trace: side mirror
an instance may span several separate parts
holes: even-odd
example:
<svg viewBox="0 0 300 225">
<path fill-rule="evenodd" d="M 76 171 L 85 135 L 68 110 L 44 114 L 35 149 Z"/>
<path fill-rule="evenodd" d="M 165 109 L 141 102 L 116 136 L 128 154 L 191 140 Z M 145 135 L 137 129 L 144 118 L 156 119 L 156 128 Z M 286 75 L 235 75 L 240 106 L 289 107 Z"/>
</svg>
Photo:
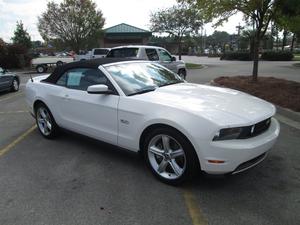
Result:
<svg viewBox="0 0 300 225">
<path fill-rule="evenodd" d="M 176 57 L 174 56 L 172 56 L 171 61 L 176 61 Z"/>
<path fill-rule="evenodd" d="M 95 85 L 92 85 L 88 87 L 87 92 L 90 94 L 111 94 L 114 92 L 111 90 L 109 90 L 107 85 L 99 84 Z"/>
</svg>

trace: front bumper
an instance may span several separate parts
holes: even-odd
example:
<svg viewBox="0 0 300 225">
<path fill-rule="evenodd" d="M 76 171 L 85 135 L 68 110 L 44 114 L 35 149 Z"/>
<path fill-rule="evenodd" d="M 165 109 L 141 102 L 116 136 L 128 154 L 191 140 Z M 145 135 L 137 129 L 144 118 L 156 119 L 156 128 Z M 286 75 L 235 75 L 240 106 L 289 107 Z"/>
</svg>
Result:
<svg viewBox="0 0 300 225">
<path fill-rule="evenodd" d="M 238 173 L 248 169 L 258 164 L 263 161 L 266 157 L 268 152 L 272 147 L 277 139 L 280 130 L 280 126 L 278 122 L 275 118 L 272 118 L 270 127 L 267 131 L 257 136 L 248 139 L 216 141 L 212 141 L 207 145 L 205 149 L 202 148 L 200 160 L 201 168 L 204 171 L 209 174 L 215 174 Z M 214 162 L 223 162 L 224 163 L 211 163 Z"/>
</svg>

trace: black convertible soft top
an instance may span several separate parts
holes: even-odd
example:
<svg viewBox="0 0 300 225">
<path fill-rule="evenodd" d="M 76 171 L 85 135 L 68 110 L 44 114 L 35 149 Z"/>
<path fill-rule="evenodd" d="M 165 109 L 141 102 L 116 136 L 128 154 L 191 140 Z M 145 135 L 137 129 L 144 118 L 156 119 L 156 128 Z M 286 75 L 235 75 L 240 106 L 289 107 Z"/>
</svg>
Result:
<svg viewBox="0 0 300 225">
<path fill-rule="evenodd" d="M 65 64 L 61 66 L 56 67 L 54 71 L 45 79 L 44 78 L 43 82 L 52 83 L 56 83 L 56 82 L 64 72 L 70 69 L 77 68 L 92 68 L 96 69 L 101 65 L 102 65 L 119 62 L 128 61 L 140 61 L 139 59 L 121 58 L 98 58 L 100 59 L 96 59 L 79 61 L 74 62 Z"/>
</svg>

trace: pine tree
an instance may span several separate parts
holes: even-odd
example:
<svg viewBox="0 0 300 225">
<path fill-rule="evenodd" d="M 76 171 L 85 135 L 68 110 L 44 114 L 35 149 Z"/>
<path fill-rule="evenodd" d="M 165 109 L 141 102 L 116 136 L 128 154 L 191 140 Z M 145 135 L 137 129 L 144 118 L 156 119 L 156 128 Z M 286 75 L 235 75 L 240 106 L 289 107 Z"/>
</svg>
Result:
<svg viewBox="0 0 300 225">
<path fill-rule="evenodd" d="M 15 45 L 16 44 L 21 45 L 27 49 L 30 49 L 31 47 L 31 39 L 29 34 L 25 28 L 24 30 L 24 26 L 22 22 L 23 21 L 17 21 L 16 28 L 14 32 L 14 36 L 11 39 Z"/>
</svg>

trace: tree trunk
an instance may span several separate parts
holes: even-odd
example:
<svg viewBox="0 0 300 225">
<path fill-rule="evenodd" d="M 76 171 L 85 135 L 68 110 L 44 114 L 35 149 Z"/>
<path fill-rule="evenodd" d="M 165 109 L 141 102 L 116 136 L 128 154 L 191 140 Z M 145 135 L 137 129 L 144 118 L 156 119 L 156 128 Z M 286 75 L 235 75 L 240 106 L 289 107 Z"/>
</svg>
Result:
<svg viewBox="0 0 300 225">
<path fill-rule="evenodd" d="M 252 78 L 253 82 L 257 82 L 258 72 L 259 55 L 259 51 L 260 37 L 258 33 L 256 33 L 254 38 L 253 55 L 253 67 Z"/>
<path fill-rule="evenodd" d="M 288 31 L 284 30 L 283 34 L 282 47 L 282 52 L 284 49 L 285 44 L 286 46 L 286 42 Z"/>
<path fill-rule="evenodd" d="M 182 51 L 182 47 L 181 38 L 179 38 L 178 41 L 178 50 L 179 60 L 181 60 Z"/>
<path fill-rule="evenodd" d="M 295 33 L 293 33 L 292 40 L 291 48 L 290 50 L 292 53 L 294 49 L 295 37 Z"/>
</svg>

